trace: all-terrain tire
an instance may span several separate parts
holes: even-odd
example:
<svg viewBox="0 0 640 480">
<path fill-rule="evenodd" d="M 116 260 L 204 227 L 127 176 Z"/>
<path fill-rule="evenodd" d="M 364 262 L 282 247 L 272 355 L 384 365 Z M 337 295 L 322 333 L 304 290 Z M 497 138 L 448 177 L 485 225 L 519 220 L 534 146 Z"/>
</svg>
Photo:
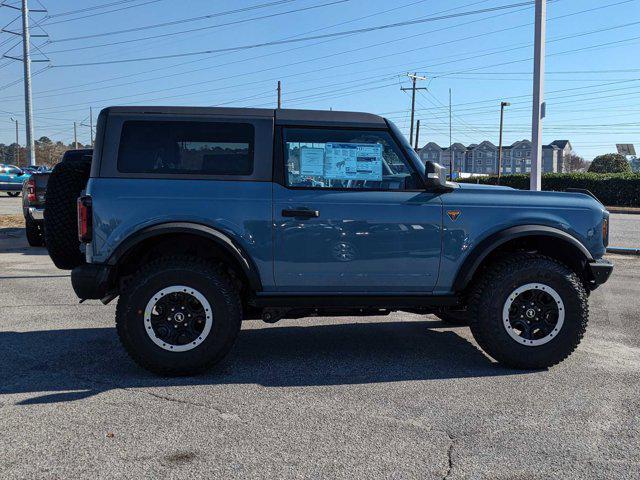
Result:
<svg viewBox="0 0 640 480">
<path fill-rule="evenodd" d="M 84 263 L 85 259 L 80 250 L 80 244 L 77 231 L 77 199 L 87 183 L 89 176 L 91 163 L 89 159 L 84 160 L 64 161 L 57 164 L 53 170 L 48 181 L 45 202 L 44 220 L 46 245 L 50 256 L 57 268 L 65 270 L 69 270 Z"/>
<path fill-rule="evenodd" d="M 179 255 L 157 259 L 141 268 L 127 284 L 118 301 L 116 312 L 116 329 L 122 343 L 130 357 L 140 366 L 157 374 L 168 376 L 193 375 L 208 369 L 223 359 L 233 346 L 239 332 L 242 318 L 242 309 L 239 295 L 225 271 L 218 265 L 193 257 Z M 144 313 L 150 301 L 164 289 L 173 287 L 177 285 L 196 290 L 204 297 L 211 307 L 213 321 L 211 329 L 202 342 L 190 350 L 177 352 L 168 350 L 156 344 L 146 330 L 150 327 L 145 322 Z"/>
<path fill-rule="evenodd" d="M 29 245 L 33 247 L 41 247 L 45 245 L 44 226 L 42 222 L 36 222 L 28 216 L 25 219 L 25 225 L 26 237 Z"/>
<path fill-rule="evenodd" d="M 540 254 L 516 253 L 507 256 L 490 265 L 473 289 L 469 298 L 470 314 L 469 318 L 471 330 L 475 339 L 485 352 L 499 362 L 507 366 L 524 369 L 537 369 L 550 367 L 566 359 L 577 347 L 584 335 L 588 321 L 588 295 L 579 277 L 565 265 L 554 259 Z M 508 333 L 503 320 L 503 309 L 510 295 L 517 289 L 525 285 L 537 283 L 547 285 L 558 294 L 564 306 L 564 322 L 555 337 L 543 344 L 534 346 L 521 344 Z"/>
</svg>

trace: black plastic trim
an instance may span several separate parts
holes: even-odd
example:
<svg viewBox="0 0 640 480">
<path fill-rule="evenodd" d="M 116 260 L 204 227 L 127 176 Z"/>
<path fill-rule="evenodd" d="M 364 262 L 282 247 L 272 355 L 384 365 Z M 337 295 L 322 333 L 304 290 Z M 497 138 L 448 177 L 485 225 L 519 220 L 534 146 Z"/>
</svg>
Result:
<svg viewBox="0 0 640 480">
<path fill-rule="evenodd" d="M 540 225 L 520 225 L 503 230 L 490 236 L 479 243 L 465 260 L 459 269 L 454 282 L 453 289 L 456 293 L 466 289 L 477 269 L 485 258 L 493 251 L 501 245 L 513 239 L 529 236 L 547 236 L 562 239 L 575 247 L 584 256 L 587 261 L 593 261 L 593 257 L 587 248 L 577 239 L 571 235 L 559 229 L 552 227 Z"/>
<path fill-rule="evenodd" d="M 143 229 L 133 234 L 121 243 L 108 260 L 107 265 L 117 265 L 120 259 L 135 246 L 141 242 L 152 237 L 170 233 L 188 233 L 198 235 L 202 237 L 210 239 L 218 244 L 236 259 L 250 283 L 252 290 L 257 291 L 262 291 L 262 283 L 257 268 L 249 256 L 245 253 L 241 247 L 225 234 L 214 228 L 200 224 L 188 222 L 171 222 L 151 226 Z"/>
<path fill-rule="evenodd" d="M 84 264 L 74 268 L 71 272 L 71 278 L 72 286 L 77 296 L 82 300 L 91 299 L 101 299 L 107 296 L 113 288 L 112 275 L 113 267 L 102 264 Z"/>
<path fill-rule="evenodd" d="M 614 267 L 612 263 L 604 259 L 600 259 L 589 263 L 589 268 L 591 275 L 593 285 L 593 289 L 594 288 L 607 282 L 612 272 Z"/>
<path fill-rule="evenodd" d="M 249 303 L 257 307 L 286 307 L 331 308 L 335 307 L 364 308 L 372 307 L 392 309 L 443 306 L 455 306 L 460 304 L 460 298 L 455 296 L 411 295 L 405 296 L 385 295 L 381 296 L 377 295 L 286 295 L 261 295 L 252 298 Z"/>
</svg>

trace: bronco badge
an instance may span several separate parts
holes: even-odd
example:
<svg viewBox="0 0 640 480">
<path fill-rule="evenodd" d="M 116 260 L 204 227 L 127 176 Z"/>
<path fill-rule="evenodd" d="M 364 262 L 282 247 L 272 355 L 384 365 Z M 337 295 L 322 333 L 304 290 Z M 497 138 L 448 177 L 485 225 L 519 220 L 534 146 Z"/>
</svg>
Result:
<svg viewBox="0 0 640 480">
<path fill-rule="evenodd" d="M 461 211 L 457 210 L 449 210 L 448 209 L 447 214 L 450 218 L 452 221 L 456 221 L 460 215 L 461 213 Z"/>
</svg>

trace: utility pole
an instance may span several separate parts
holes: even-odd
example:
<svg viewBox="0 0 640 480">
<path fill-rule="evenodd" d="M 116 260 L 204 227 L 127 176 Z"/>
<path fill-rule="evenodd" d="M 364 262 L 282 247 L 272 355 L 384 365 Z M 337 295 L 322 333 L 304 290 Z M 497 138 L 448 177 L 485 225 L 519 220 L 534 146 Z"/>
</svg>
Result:
<svg viewBox="0 0 640 480">
<path fill-rule="evenodd" d="M 78 150 L 77 133 L 77 124 L 78 123 L 74 122 L 74 149 Z"/>
<path fill-rule="evenodd" d="M 35 145 L 33 135 L 33 123 L 32 96 L 31 83 L 31 70 L 30 47 L 29 14 L 27 0 L 22 0 L 22 26 L 23 48 L 23 62 L 24 80 L 25 102 L 26 140 L 27 158 L 30 165 L 36 165 L 35 150 Z"/>
<path fill-rule="evenodd" d="M 418 119 L 416 123 L 416 132 L 415 145 L 414 150 L 417 152 L 419 148 L 419 138 L 420 124 L 420 120 Z"/>
<path fill-rule="evenodd" d="M 449 89 L 449 128 L 450 150 L 450 178 L 453 178 L 454 162 L 455 156 L 454 158 L 454 153 L 452 147 L 452 92 L 450 87 Z"/>
<path fill-rule="evenodd" d="M 21 12 L 22 22 L 22 32 L 18 32 L 12 31 L 6 28 L 1 29 L 3 32 L 22 37 L 23 49 L 23 54 L 22 58 L 12 56 L 6 53 L 1 56 L 17 61 L 22 61 L 23 65 L 25 100 L 25 111 L 26 143 L 27 157 L 30 165 L 35 165 L 35 146 L 34 137 L 31 80 L 31 69 L 30 42 L 30 37 L 48 37 L 46 33 L 42 35 L 38 34 L 32 36 L 29 29 L 29 13 L 38 12 L 42 12 L 47 13 L 46 9 L 28 9 L 27 0 L 21 0 L 21 7 L 2 2 L 0 6 L 7 7 Z M 48 58 L 44 60 L 34 60 L 35 62 L 42 61 L 47 62 Z"/>
<path fill-rule="evenodd" d="M 508 102 L 501 101 L 500 125 L 499 137 L 498 160 L 498 185 L 500 184 L 500 180 L 502 171 L 502 156 L 503 134 L 504 107 L 512 105 Z"/>
<path fill-rule="evenodd" d="M 546 0 L 536 0 L 535 5 L 535 30 L 534 53 L 534 71 L 533 94 L 532 129 L 532 151 L 530 185 L 530 190 L 535 191 L 541 191 L 542 147 L 542 120 L 545 115 L 544 92 L 545 50 L 546 34 Z"/>
<path fill-rule="evenodd" d="M 281 82 L 282 81 L 278 80 L 277 85 L 277 108 L 280 109 L 282 108 L 281 96 L 282 92 L 281 87 Z"/>
<path fill-rule="evenodd" d="M 427 88 L 422 87 L 417 89 L 416 84 L 417 80 L 426 80 L 426 77 L 418 76 L 414 71 L 414 75 L 408 74 L 406 75 L 412 79 L 412 87 L 410 88 L 401 87 L 401 91 L 405 91 L 412 90 L 411 117 L 410 134 L 409 145 L 413 144 L 413 131 L 414 127 L 415 105 L 415 94 L 416 90 L 426 90 Z"/>
<path fill-rule="evenodd" d="M 19 127 L 18 120 L 12 117 L 11 116 L 11 121 L 15 122 L 15 156 L 14 160 L 16 165 L 19 165 L 19 154 L 20 150 L 19 139 Z"/>
<path fill-rule="evenodd" d="M 94 146 L 94 141 L 93 126 L 93 122 L 92 107 L 90 107 L 90 132 L 91 144 L 91 148 L 95 147 Z"/>
</svg>

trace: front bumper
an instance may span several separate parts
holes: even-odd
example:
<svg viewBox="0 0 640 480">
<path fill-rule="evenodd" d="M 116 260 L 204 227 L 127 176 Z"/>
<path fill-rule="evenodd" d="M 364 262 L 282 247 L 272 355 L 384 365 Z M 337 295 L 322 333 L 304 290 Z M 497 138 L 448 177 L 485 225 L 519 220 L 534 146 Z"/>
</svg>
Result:
<svg viewBox="0 0 640 480">
<path fill-rule="evenodd" d="M 590 273 L 590 282 L 592 289 L 594 289 L 603 284 L 607 282 L 613 270 L 613 264 L 608 261 L 603 259 L 599 259 L 588 264 L 588 268 Z"/>
<path fill-rule="evenodd" d="M 28 207 L 28 210 L 29 214 L 33 220 L 38 220 L 36 221 L 44 220 L 44 208 L 32 207 Z"/>
<path fill-rule="evenodd" d="M 114 286 L 112 279 L 113 267 L 108 265 L 96 264 L 83 264 L 73 269 L 71 273 L 71 279 L 73 288 L 77 296 L 82 300 L 91 299 L 105 299 L 113 295 Z"/>
</svg>

